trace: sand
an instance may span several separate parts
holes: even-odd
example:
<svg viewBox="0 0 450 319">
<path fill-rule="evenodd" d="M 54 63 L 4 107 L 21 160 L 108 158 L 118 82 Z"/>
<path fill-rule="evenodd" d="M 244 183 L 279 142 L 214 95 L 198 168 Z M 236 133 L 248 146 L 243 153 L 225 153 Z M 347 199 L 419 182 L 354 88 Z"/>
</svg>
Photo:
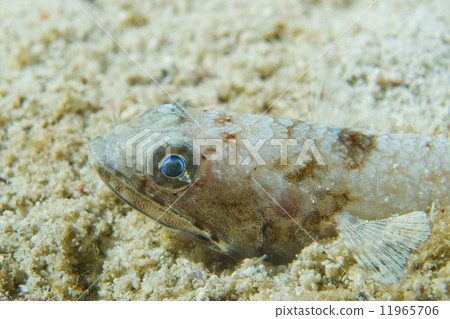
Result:
<svg viewBox="0 0 450 319">
<path fill-rule="evenodd" d="M 389 287 L 368 278 L 340 240 L 328 239 L 307 247 L 288 265 L 274 266 L 256 258 L 233 262 L 163 228 L 122 202 L 100 181 L 88 162 L 88 140 L 113 128 L 109 113 L 115 109 L 122 123 L 156 105 L 171 102 L 171 98 L 148 77 L 146 72 L 153 76 L 173 98 L 184 105 L 253 113 L 263 112 L 319 57 L 318 61 L 268 112 L 273 115 L 296 118 L 339 126 L 402 133 L 414 132 L 433 136 L 442 134 L 448 137 L 450 94 L 450 5 L 448 1 L 378 1 L 326 54 L 320 55 L 369 6 L 371 1 L 338 0 L 334 1 L 200 1 L 80 1 L 81 5 L 130 53 L 126 55 L 74 1 L 38 0 L 7 1 L 0 0 L 0 300 L 249 300 L 449 300 L 449 203 L 439 202 L 431 216 L 433 228 L 431 237 L 411 259 L 405 269 L 406 277 Z M 347 270 L 348 276 L 324 253 L 320 244 Z"/>
</svg>

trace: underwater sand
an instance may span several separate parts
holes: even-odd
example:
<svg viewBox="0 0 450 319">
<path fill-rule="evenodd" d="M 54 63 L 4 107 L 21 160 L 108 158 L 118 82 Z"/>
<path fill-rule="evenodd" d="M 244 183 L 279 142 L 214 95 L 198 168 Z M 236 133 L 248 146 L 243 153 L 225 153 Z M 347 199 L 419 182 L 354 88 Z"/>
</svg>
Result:
<svg viewBox="0 0 450 319">
<path fill-rule="evenodd" d="M 450 269 L 448 258 L 450 245 L 448 203 L 438 202 L 432 215 L 432 236 L 411 259 L 405 269 L 406 276 L 395 285 L 386 286 L 373 281 L 356 262 L 340 240 L 329 239 L 318 242 L 348 271 L 347 276 L 316 243 L 306 248 L 288 265 L 274 266 L 255 258 L 234 263 L 158 225 L 117 198 L 97 176 L 88 161 L 88 140 L 112 129 L 111 108 L 118 113 L 122 123 L 156 105 L 172 101 L 89 17 L 74 1 L 38 0 L 1 1 L 0 9 L 0 300 L 164 300 L 449 300 Z M 185 105 L 260 114 L 370 5 L 371 1 L 338 0 L 334 1 L 219 1 L 79 1 L 98 21 L 176 100 Z M 392 1 L 380 0 L 269 110 L 272 115 L 295 118 L 338 126 L 401 133 L 415 132 L 427 135 L 448 134 L 450 119 L 450 3 L 446 1 Z"/>
</svg>

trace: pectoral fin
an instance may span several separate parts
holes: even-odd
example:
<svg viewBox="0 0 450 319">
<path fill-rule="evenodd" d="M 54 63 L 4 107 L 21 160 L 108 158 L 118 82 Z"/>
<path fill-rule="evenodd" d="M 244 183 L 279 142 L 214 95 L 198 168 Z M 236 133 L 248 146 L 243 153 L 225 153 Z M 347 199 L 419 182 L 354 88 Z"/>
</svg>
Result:
<svg viewBox="0 0 450 319">
<path fill-rule="evenodd" d="M 396 282 L 399 278 L 403 277 L 403 268 L 406 264 L 412 250 L 417 249 L 420 243 L 425 242 L 428 238 L 430 234 L 430 224 L 428 216 L 424 211 L 416 211 L 407 214 L 380 220 L 363 220 L 348 214 L 343 214 L 336 216 L 338 230 L 347 247 L 354 255 L 359 264 L 367 269 L 375 279 L 385 284 L 391 284 Z"/>
</svg>

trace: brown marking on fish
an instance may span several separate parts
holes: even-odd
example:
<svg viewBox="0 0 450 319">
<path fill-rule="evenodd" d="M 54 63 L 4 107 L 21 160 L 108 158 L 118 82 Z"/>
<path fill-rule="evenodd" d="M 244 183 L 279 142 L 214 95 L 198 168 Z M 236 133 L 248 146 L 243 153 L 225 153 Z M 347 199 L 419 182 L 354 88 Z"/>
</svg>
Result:
<svg viewBox="0 0 450 319">
<path fill-rule="evenodd" d="M 232 122 L 232 120 L 231 116 L 222 113 L 218 115 L 218 117 L 214 119 L 214 123 L 221 126 L 225 125 Z"/>
<path fill-rule="evenodd" d="M 339 237 L 338 236 L 338 231 L 337 231 L 335 223 L 330 220 L 331 221 L 325 221 L 319 224 L 318 236 L 320 238 L 318 239 L 334 237 L 333 238 Z"/>
<path fill-rule="evenodd" d="M 301 182 L 307 178 L 314 178 L 315 172 L 320 169 L 324 169 L 326 167 L 318 165 L 314 160 L 312 160 L 308 162 L 305 165 L 300 168 L 293 171 L 289 172 L 284 176 L 287 181 L 294 184 Z"/>
<path fill-rule="evenodd" d="M 293 131 L 297 125 L 298 126 L 300 124 L 305 123 L 304 121 L 300 120 L 293 120 L 293 124 L 292 124 L 288 126 L 286 126 L 287 131 L 287 135 L 289 139 L 290 138 L 292 137 Z"/>
<path fill-rule="evenodd" d="M 310 234 L 314 239 L 317 235 L 318 229 L 318 226 L 321 222 L 321 217 L 316 211 L 312 211 L 307 214 L 302 221 L 302 226 L 303 230 Z"/>
<path fill-rule="evenodd" d="M 278 158 L 272 166 L 275 169 L 280 169 L 286 166 L 286 165 L 282 165 L 281 162 L 281 158 Z M 290 164 L 290 161 L 288 157 L 287 161 L 287 165 L 291 165 Z"/>
<path fill-rule="evenodd" d="M 139 193 L 143 194 L 146 194 L 148 189 L 149 181 L 146 177 L 143 177 L 142 179 L 141 177 L 137 183 L 137 185 L 136 189 Z"/>
<path fill-rule="evenodd" d="M 306 121 L 298 120 L 293 120 L 291 125 L 285 126 L 287 130 L 288 139 L 292 137 L 292 133 L 295 128 L 300 124 L 306 123 L 304 122 Z"/>
<path fill-rule="evenodd" d="M 204 230 L 204 226 L 202 224 L 195 220 L 192 221 L 193 226 L 201 230 Z"/>
<path fill-rule="evenodd" d="M 210 233 L 210 238 L 213 242 L 218 243 L 220 242 L 220 240 L 217 236 L 216 234 L 212 233 L 211 235 Z"/>
<path fill-rule="evenodd" d="M 292 125 L 287 126 L 287 134 L 288 138 L 291 138 L 292 136 L 292 130 L 294 129 L 295 125 L 296 124 L 292 124 Z"/>
<path fill-rule="evenodd" d="M 301 249 L 309 245 L 312 241 L 310 237 L 293 221 L 291 219 L 282 221 L 272 219 L 266 223 L 263 229 L 264 237 L 264 241 L 260 251 L 268 256 L 266 260 L 276 265 L 281 264 L 285 264 L 292 261 Z"/>
<path fill-rule="evenodd" d="M 284 218 L 294 218 L 298 216 L 299 214 L 299 208 L 300 206 L 298 202 L 298 198 L 296 196 L 292 196 L 292 193 L 282 194 L 282 198 L 279 202 L 280 207 L 278 205 L 274 207 L 275 212 Z"/>
<path fill-rule="evenodd" d="M 167 205 L 164 200 L 161 199 L 158 195 L 158 189 L 157 189 L 153 186 L 153 182 L 146 176 L 142 176 L 137 182 L 135 186 L 135 188 L 136 192 L 148 198 L 149 194 L 153 194 L 152 195 L 151 199 L 156 203 L 162 207 L 168 206 Z M 123 189 L 116 186 L 115 188 L 118 194 L 123 194 L 124 191 L 128 192 L 131 191 L 126 188 Z M 174 197 L 178 194 L 173 194 Z"/>
<path fill-rule="evenodd" d="M 221 134 L 225 142 L 229 142 L 228 141 L 233 139 L 235 140 L 237 136 L 236 135 L 235 133 L 233 133 L 225 132 Z"/>
<path fill-rule="evenodd" d="M 216 146 L 214 145 L 210 146 L 209 146 L 203 150 L 202 157 L 203 157 L 207 154 L 216 154 Z"/>
<path fill-rule="evenodd" d="M 118 183 L 114 186 L 115 192 L 120 194 L 122 191 L 122 184 Z"/>
<path fill-rule="evenodd" d="M 283 209 L 275 209 L 276 214 L 283 216 L 288 221 L 292 216 L 292 223 L 301 225 L 301 228 L 314 238 L 336 237 L 337 233 L 332 217 L 338 212 L 342 211 L 345 206 L 351 202 L 349 191 L 343 191 L 339 192 L 333 189 L 317 191 L 314 194 L 314 200 L 311 204 L 311 207 L 305 206 L 305 198 L 300 198 L 298 192 L 288 192 L 280 202 Z M 286 174 L 286 179 L 292 183 L 297 183 L 309 178 L 315 178 L 315 166 L 313 162 L 309 162 L 306 166 L 296 171 Z M 297 240 L 302 240 L 301 235 L 297 234 Z M 271 232 L 275 232 L 273 226 Z M 297 247 L 298 251 L 302 248 Z M 282 226 L 287 228 L 287 225 Z"/>
<path fill-rule="evenodd" d="M 337 237 L 338 234 L 335 226 L 333 218 L 335 214 L 342 211 L 344 207 L 348 205 L 352 201 L 350 195 L 348 191 L 339 192 L 334 190 L 324 191 L 318 192 L 317 196 L 318 200 L 318 208 L 316 212 L 320 219 L 318 222 L 318 234 L 319 238 L 332 237 Z"/>
<path fill-rule="evenodd" d="M 266 260 L 274 264 L 280 264 L 287 263 L 293 260 L 298 252 L 304 247 L 310 244 L 312 240 L 306 232 L 302 231 L 302 227 L 298 226 L 304 224 L 303 220 L 306 216 L 300 217 L 299 213 L 303 213 L 297 207 L 297 212 L 293 213 L 294 207 L 290 207 L 285 200 L 281 205 L 283 208 L 282 210 L 278 205 L 266 207 L 263 211 L 265 222 L 263 226 L 264 241 L 260 251 L 261 254 L 265 254 L 268 256 Z M 287 215 L 287 210 L 296 217 Z"/>
<path fill-rule="evenodd" d="M 177 122 L 178 125 L 180 125 L 190 121 L 192 121 L 192 119 L 187 116 L 180 116 Z"/>
<path fill-rule="evenodd" d="M 317 212 L 323 221 L 330 219 L 335 213 L 342 211 L 343 208 L 351 202 L 350 195 L 348 191 L 340 192 L 333 190 L 325 190 L 323 191 L 317 191 L 316 196 L 319 203 L 320 209 L 317 210 Z"/>
<path fill-rule="evenodd" d="M 348 169 L 356 169 L 361 167 L 364 163 L 369 153 L 374 149 L 375 145 L 375 136 L 371 135 L 366 135 L 359 132 L 347 129 L 343 129 L 338 133 L 339 139 L 339 143 L 345 147 L 344 153 L 346 154 L 345 164 Z"/>
<path fill-rule="evenodd" d="M 294 122 L 290 125 L 286 125 L 285 123 L 280 122 L 278 118 L 274 118 L 274 123 L 278 124 L 284 128 L 286 129 L 287 138 L 292 138 L 293 131 L 296 126 L 305 122 L 301 120 L 291 120 Z"/>
<path fill-rule="evenodd" d="M 97 172 L 98 174 L 104 182 L 108 184 L 110 181 L 110 177 L 111 179 L 110 173 L 101 166 L 96 166 Z"/>
</svg>

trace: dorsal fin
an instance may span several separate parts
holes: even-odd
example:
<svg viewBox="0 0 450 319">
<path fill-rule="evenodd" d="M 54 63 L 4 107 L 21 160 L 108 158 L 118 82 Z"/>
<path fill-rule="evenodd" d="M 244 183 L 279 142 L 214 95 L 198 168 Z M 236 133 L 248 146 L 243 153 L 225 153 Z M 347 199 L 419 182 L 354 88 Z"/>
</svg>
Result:
<svg viewBox="0 0 450 319">
<path fill-rule="evenodd" d="M 410 213 L 385 219 L 367 221 L 348 214 L 343 214 L 336 216 L 337 227 L 342 238 L 346 246 L 354 255 L 359 264 L 368 270 L 375 279 L 385 284 L 391 284 L 397 282 L 399 278 L 403 277 L 403 269 L 411 253 L 411 251 L 417 249 L 419 245 L 427 240 L 430 234 L 430 224 L 428 216 L 424 211 L 416 211 Z"/>
</svg>

